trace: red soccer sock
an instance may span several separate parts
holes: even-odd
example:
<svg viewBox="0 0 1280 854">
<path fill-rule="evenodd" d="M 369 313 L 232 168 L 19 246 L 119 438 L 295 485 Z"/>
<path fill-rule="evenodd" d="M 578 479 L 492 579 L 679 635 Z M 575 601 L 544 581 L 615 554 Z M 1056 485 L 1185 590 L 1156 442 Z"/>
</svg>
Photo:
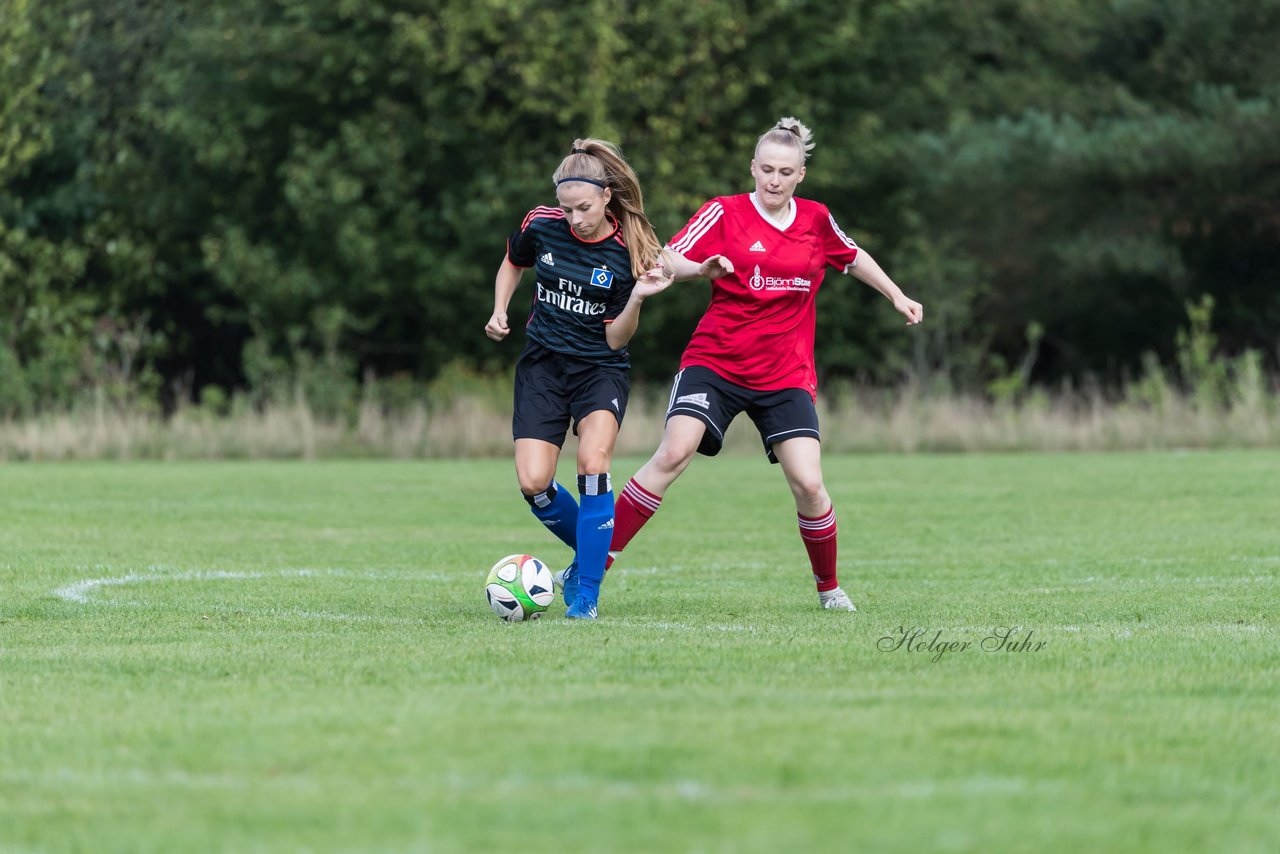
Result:
<svg viewBox="0 0 1280 854">
<path fill-rule="evenodd" d="M 630 479 L 615 500 L 614 527 L 606 569 L 611 565 L 616 557 L 657 510 L 661 504 L 662 498 L 649 492 L 639 485 L 635 480 Z"/>
<path fill-rule="evenodd" d="M 819 592 L 830 591 L 838 586 L 836 570 L 837 548 L 837 529 L 834 506 L 828 512 L 818 517 L 810 518 L 798 513 L 797 517 L 801 536 L 809 555 L 814 577 Z"/>
</svg>

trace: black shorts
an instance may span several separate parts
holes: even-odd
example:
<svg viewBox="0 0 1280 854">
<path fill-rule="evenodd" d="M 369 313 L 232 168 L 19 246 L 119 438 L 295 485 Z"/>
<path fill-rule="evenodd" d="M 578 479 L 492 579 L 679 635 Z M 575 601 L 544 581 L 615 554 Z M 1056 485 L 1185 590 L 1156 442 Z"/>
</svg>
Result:
<svg viewBox="0 0 1280 854">
<path fill-rule="evenodd" d="M 594 411 L 605 410 L 612 412 L 621 426 L 627 404 L 630 386 L 630 369 L 603 365 L 549 350 L 529 340 L 517 363 L 514 388 L 513 437 L 540 439 L 561 447 L 570 425 L 577 436 L 579 422 Z"/>
<path fill-rule="evenodd" d="M 753 390 L 726 380 L 710 369 L 702 366 L 690 366 L 677 373 L 673 386 L 666 417 L 677 414 L 692 416 L 704 422 L 708 427 L 699 445 L 698 452 L 709 456 L 715 456 L 721 449 L 730 422 L 744 410 L 758 429 L 770 463 L 778 463 L 771 446 L 776 442 L 802 436 L 820 439 L 817 411 L 813 399 L 808 392 L 798 388 L 766 391 Z"/>
</svg>

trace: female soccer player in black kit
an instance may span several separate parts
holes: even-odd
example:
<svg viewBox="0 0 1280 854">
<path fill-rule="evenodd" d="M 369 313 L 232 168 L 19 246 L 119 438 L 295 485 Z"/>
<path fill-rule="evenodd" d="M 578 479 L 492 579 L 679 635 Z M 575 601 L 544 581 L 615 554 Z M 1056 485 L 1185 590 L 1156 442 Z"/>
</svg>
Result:
<svg viewBox="0 0 1280 854">
<path fill-rule="evenodd" d="M 611 458 L 628 399 L 630 362 L 626 345 L 635 333 L 643 300 L 669 286 L 673 278 L 658 264 L 662 248 L 645 214 L 638 177 L 612 144 L 596 139 L 578 139 L 553 175 L 558 205 L 533 208 L 508 240 L 507 253 L 496 275 L 494 310 L 484 332 L 498 342 L 509 334 L 507 308 L 525 269 L 536 268 L 534 303 L 526 326 L 527 342 L 516 367 L 513 424 L 516 474 L 521 492 L 536 518 L 575 552 L 574 562 L 556 578 L 566 590 L 567 617 L 594 620 L 613 527 L 614 502 L 609 473 Z M 554 477 L 560 451 L 570 424 L 580 439 L 577 460 L 579 503 Z"/>
</svg>

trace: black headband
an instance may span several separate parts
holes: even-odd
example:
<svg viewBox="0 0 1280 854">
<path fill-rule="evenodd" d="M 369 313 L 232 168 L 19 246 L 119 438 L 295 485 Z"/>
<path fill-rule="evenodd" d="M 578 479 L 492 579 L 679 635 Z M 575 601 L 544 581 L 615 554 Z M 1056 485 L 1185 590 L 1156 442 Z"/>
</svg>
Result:
<svg viewBox="0 0 1280 854">
<path fill-rule="evenodd" d="M 589 154 L 592 152 L 583 149 L 577 148 L 573 148 L 571 152 L 573 154 Z"/>
<path fill-rule="evenodd" d="M 594 185 L 603 189 L 606 189 L 608 185 L 600 181 L 594 179 L 583 177 L 567 177 L 561 179 L 556 182 L 557 187 L 567 182 L 575 181 L 582 182 Z"/>
</svg>

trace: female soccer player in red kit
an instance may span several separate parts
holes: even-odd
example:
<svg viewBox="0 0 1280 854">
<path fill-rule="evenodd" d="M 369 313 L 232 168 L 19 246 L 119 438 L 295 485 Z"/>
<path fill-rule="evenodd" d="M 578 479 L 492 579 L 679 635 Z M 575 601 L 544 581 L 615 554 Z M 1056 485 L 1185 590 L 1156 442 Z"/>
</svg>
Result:
<svg viewBox="0 0 1280 854">
<path fill-rule="evenodd" d="M 836 579 L 836 515 L 823 481 L 816 401 L 817 380 L 814 363 L 815 299 L 828 266 L 846 272 L 884 294 L 910 326 L 922 322 L 923 306 L 906 295 L 866 252 L 845 235 L 823 204 L 793 196 L 805 173 L 805 161 L 813 145 L 808 128 L 788 117 L 759 138 L 750 168 L 756 185 L 753 193 L 715 198 L 706 203 L 669 244 L 667 262 L 675 279 L 713 278 L 712 299 L 683 354 L 670 398 L 664 434 L 658 449 L 617 495 L 611 561 L 659 508 L 664 494 L 698 452 L 712 457 L 719 451 L 732 418 L 745 410 L 760 432 L 769 461 L 780 464 L 796 503 L 799 533 L 807 549 L 822 608 L 857 610 Z"/>
</svg>

